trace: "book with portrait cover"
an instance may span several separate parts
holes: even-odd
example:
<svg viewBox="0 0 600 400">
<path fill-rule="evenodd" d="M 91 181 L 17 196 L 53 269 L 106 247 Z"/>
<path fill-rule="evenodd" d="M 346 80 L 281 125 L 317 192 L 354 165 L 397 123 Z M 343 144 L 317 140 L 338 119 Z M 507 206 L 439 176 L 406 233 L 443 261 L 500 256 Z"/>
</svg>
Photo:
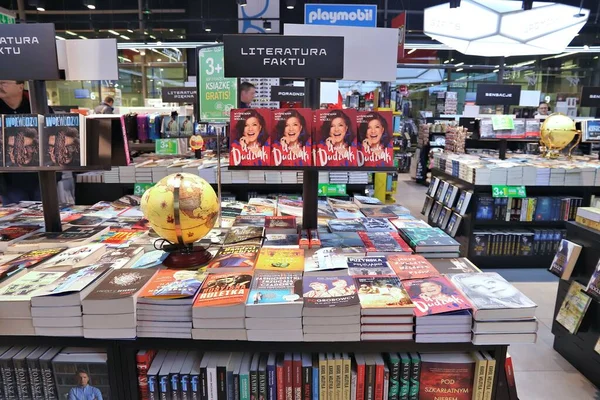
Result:
<svg viewBox="0 0 600 400">
<path fill-rule="evenodd" d="M 380 276 L 385 275 L 394 275 L 394 271 L 390 267 L 385 257 L 378 256 L 380 257 L 348 257 L 346 261 L 348 268 L 348 274 L 352 276 L 363 276 L 376 275 Z"/>
<path fill-rule="evenodd" d="M 198 307 L 225 307 L 245 304 L 247 300 L 251 282 L 253 278 L 252 272 L 242 272 L 244 273 L 221 274 L 211 274 L 207 276 L 195 300 L 193 307 L 195 314 Z"/>
<path fill-rule="evenodd" d="M 600 261 L 599 261 L 586 287 L 585 292 L 591 297 L 597 301 L 600 301 Z"/>
<path fill-rule="evenodd" d="M 224 241 L 224 246 L 240 244 L 249 245 L 261 245 L 263 237 L 264 232 L 264 228 L 260 227 L 244 226 L 233 226 L 229 231 Z"/>
<path fill-rule="evenodd" d="M 247 312 L 246 316 L 255 316 L 255 310 L 250 310 L 255 305 L 261 305 L 265 304 L 270 305 L 293 304 L 302 305 L 302 272 L 280 272 L 282 273 L 257 271 L 254 276 L 247 302 Z"/>
<path fill-rule="evenodd" d="M 140 292 L 138 303 L 154 304 L 191 304 L 203 281 L 203 274 L 193 270 L 176 270 L 168 269 L 166 270 L 159 270 L 148 282 Z M 161 303 L 161 300 L 178 300 L 176 301 L 169 301 L 165 303 Z"/>
<path fill-rule="evenodd" d="M 352 109 L 347 109 L 343 110 L 316 110 L 316 123 L 314 131 L 314 135 L 313 146 L 316 146 L 315 151 L 315 158 L 313 164 L 317 166 L 341 167 L 358 166 L 358 159 L 356 121 L 356 111 Z"/>
<path fill-rule="evenodd" d="M 281 109 L 272 111 L 273 121 L 271 133 L 272 153 L 272 165 L 277 166 L 312 166 L 312 131 L 313 113 L 311 109 L 299 108 L 292 109 Z"/>
<path fill-rule="evenodd" d="M 270 129 L 272 117 L 270 109 L 235 109 L 230 111 L 230 149 L 229 164 L 233 166 L 270 166 L 272 162 L 272 157 L 270 133 Z"/>
<path fill-rule="evenodd" d="M 49 114 L 44 116 L 44 122 L 41 134 L 41 166 L 80 166 L 85 165 L 85 141 L 81 134 L 81 130 L 83 115 L 75 114 Z"/>
<path fill-rule="evenodd" d="M 253 271 L 261 247 L 257 245 L 236 245 L 232 246 L 222 247 L 208 264 L 206 272 L 211 273 L 231 273 L 249 271 Z"/>
<path fill-rule="evenodd" d="M 566 239 L 562 239 L 557 252 L 549 269 L 550 272 L 564 280 L 569 280 L 570 277 L 578 258 L 583 247 Z"/>
<path fill-rule="evenodd" d="M 388 255 L 387 259 L 389 264 L 398 278 L 401 280 L 426 278 L 440 275 L 439 271 L 426 259 L 419 255 Z"/>
<path fill-rule="evenodd" d="M 303 279 L 303 289 L 304 307 L 313 308 L 321 308 L 340 307 L 357 306 L 359 302 L 355 284 L 352 278 L 346 275 L 340 275 L 338 276 L 305 276 Z"/>
<path fill-rule="evenodd" d="M 414 312 L 417 317 L 470 309 L 471 305 L 467 299 L 454 286 L 447 278 L 440 276 L 427 278 L 407 280 L 402 282 L 403 285 L 415 306 Z"/>
<path fill-rule="evenodd" d="M 4 141 L 4 156 L 5 166 L 10 167 L 40 167 L 40 131 L 43 121 L 43 116 L 35 114 L 17 114 L 15 115 L 3 115 Z"/>
<path fill-rule="evenodd" d="M 394 162 L 393 149 L 393 136 L 392 111 L 381 111 L 377 112 L 369 111 L 364 112 L 359 111 L 356 116 L 357 120 L 358 138 L 358 166 L 373 167 L 392 167 Z"/>
<path fill-rule="evenodd" d="M 50 248 L 52 249 L 32 250 L 20 255 L 17 257 L 6 262 L 0 266 L 0 279 L 1 279 L 14 272 L 23 269 L 32 267 L 40 263 L 53 257 L 66 249 L 64 248 Z"/>
<path fill-rule="evenodd" d="M 355 280 L 359 299 L 362 309 L 376 308 L 397 309 L 397 315 L 407 314 L 412 315 L 414 306 L 408 294 L 397 277 L 391 276 L 359 276 L 354 278 Z"/>
<path fill-rule="evenodd" d="M 421 353 L 420 380 L 418 398 L 421 400 L 435 400 L 446 398 L 456 400 L 471 400 L 473 397 L 473 390 L 475 378 L 475 361 L 471 355 L 467 353 Z"/>
<path fill-rule="evenodd" d="M 256 270 L 277 271 L 304 271 L 304 249 L 270 248 L 263 247 L 260 251 L 256 265 Z"/>
<path fill-rule="evenodd" d="M 412 254 L 412 250 L 400 236 L 397 232 L 366 232 L 362 231 L 358 233 L 364 244 L 368 255 L 376 255 L 392 253 L 399 253 Z"/>
<path fill-rule="evenodd" d="M 572 334 L 576 334 L 591 302 L 591 298 L 583 292 L 586 287 L 573 280 L 556 317 L 556 321 L 568 330 Z"/>
<path fill-rule="evenodd" d="M 40 225 L 29 224 L 27 225 L 13 225 L 0 228 L 0 251 L 4 250 L 10 245 L 31 235 L 43 227 Z"/>
</svg>

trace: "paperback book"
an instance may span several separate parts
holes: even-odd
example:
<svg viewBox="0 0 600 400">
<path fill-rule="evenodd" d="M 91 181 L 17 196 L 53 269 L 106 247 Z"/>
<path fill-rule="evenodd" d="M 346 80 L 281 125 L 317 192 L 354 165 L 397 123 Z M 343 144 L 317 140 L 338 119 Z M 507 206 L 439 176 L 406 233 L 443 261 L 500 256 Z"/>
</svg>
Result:
<svg viewBox="0 0 600 400">
<path fill-rule="evenodd" d="M 257 270 L 273 271 L 304 271 L 304 249 L 271 248 L 267 248 L 263 247 L 260 251 L 256 267 Z"/>
<path fill-rule="evenodd" d="M 40 130 L 43 118 L 41 115 L 33 114 L 18 114 L 16 115 L 4 115 L 2 125 L 4 132 L 4 154 L 5 166 L 10 167 L 40 167 Z"/>
<path fill-rule="evenodd" d="M 356 205 L 362 210 L 363 209 L 372 209 L 370 208 L 378 209 L 384 206 L 385 204 L 375 197 L 362 196 L 358 195 L 354 195 L 353 200 Z"/>
<path fill-rule="evenodd" d="M 282 273 L 257 271 L 253 278 L 248 298 L 247 305 L 250 306 L 266 304 L 270 305 L 299 303 L 302 304 L 302 272 L 284 272 Z"/>
<path fill-rule="evenodd" d="M 245 304 L 248 297 L 251 282 L 253 278 L 252 273 L 235 273 L 231 274 L 212 274 L 208 275 L 198 294 L 194 303 L 194 308 L 199 307 L 224 307 L 234 305 Z"/>
<path fill-rule="evenodd" d="M 271 110 L 267 109 L 235 109 L 230 111 L 230 149 L 229 164 L 233 166 L 270 166 L 272 162 L 272 157 L 270 133 L 271 117 Z"/>
<path fill-rule="evenodd" d="M 234 246 L 229 246 L 221 248 L 207 266 L 207 272 L 212 273 L 229 273 L 247 271 L 251 271 L 254 269 L 258 255 L 260 250 L 260 246 L 254 245 L 238 245 Z"/>
<path fill-rule="evenodd" d="M 224 241 L 225 246 L 237 244 L 250 245 L 261 245 L 263 237 L 264 232 L 264 228 L 260 227 L 244 226 L 233 226 L 229 231 Z"/>
<path fill-rule="evenodd" d="M 392 111 L 380 111 L 378 112 L 357 112 L 358 142 L 358 166 L 373 167 L 392 167 L 394 162 L 393 149 L 393 138 Z"/>
<path fill-rule="evenodd" d="M 568 330 L 572 334 L 576 334 L 579 328 L 587 310 L 591 302 L 591 298 L 583 292 L 586 287 L 573 280 L 556 317 L 556 321 Z"/>
<path fill-rule="evenodd" d="M 98 259 L 98 263 L 107 263 L 111 264 L 114 269 L 124 268 L 128 266 L 132 265 L 142 256 L 144 251 L 142 247 L 134 246 L 129 246 L 131 247 L 110 249 L 105 253 Z"/>
<path fill-rule="evenodd" d="M 312 166 L 312 131 L 313 113 L 311 109 L 297 108 L 293 109 L 287 109 L 273 110 L 272 113 L 274 121 L 271 135 L 272 147 L 272 165 L 277 166 Z"/>
<path fill-rule="evenodd" d="M 141 292 L 139 296 L 147 303 L 160 303 L 161 300 L 182 300 L 191 302 L 201 286 L 203 279 L 203 275 L 193 270 L 177 270 L 167 269 L 165 270 L 159 270 L 150 280 Z"/>
<path fill-rule="evenodd" d="M 428 278 L 407 280 L 402 283 L 415 306 L 415 315 L 419 317 L 456 311 L 470 309 L 472 304 L 444 277 L 438 276 Z"/>
<path fill-rule="evenodd" d="M 367 232 L 398 232 L 395 226 L 391 224 L 389 220 L 384 218 L 371 218 L 365 217 L 360 220 L 364 227 Z"/>
<path fill-rule="evenodd" d="M 385 257 L 348 257 L 346 261 L 348 268 L 348 274 L 352 276 L 387 275 L 394 275 L 394 271 L 390 267 Z"/>
<path fill-rule="evenodd" d="M 332 233 L 345 232 L 353 232 L 364 231 L 365 229 L 361 218 L 354 218 L 350 219 L 332 219 L 327 222 L 327 225 Z"/>
<path fill-rule="evenodd" d="M 103 265 L 93 265 L 70 269 L 51 284 L 36 292 L 34 296 L 52 297 L 56 296 L 59 302 L 58 297 L 63 297 L 63 302 L 65 296 L 69 293 L 79 293 L 91 284 L 99 279 L 109 271 L 110 267 Z M 53 300 L 45 298 L 41 299 L 32 300 L 32 305 L 42 307 L 52 304 Z M 81 299 L 79 297 L 75 303 L 80 304 Z"/>
<path fill-rule="evenodd" d="M 358 232 L 364 244 L 368 255 L 375 255 L 393 253 L 400 253 L 411 254 L 412 250 L 396 232 L 364 232 Z"/>
<path fill-rule="evenodd" d="M 299 248 L 299 235 L 295 233 L 293 234 L 266 234 L 263 244 L 263 247 L 286 248 Z"/>
<path fill-rule="evenodd" d="M 47 260 L 65 250 L 64 248 L 51 248 L 53 249 L 33 250 L 22 254 L 15 258 L 0 265 L 0 279 L 1 279 L 14 272 L 23 269 L 32 267 L 46 260 Z"/>
<path fill-rule="evenodd" d="M 29 236 L 42 228 L 42 225 L 36 225 L 30 224 L 28 225 L 13 225 L 1 228 L 0 229 L 0 251 L 3 251 L 10 245 Z"/>
<path fill-rule="evenodd" d="M 587 285 L 585 292 L 596 301 L 600 301 L 600 261 L 599 261 Z"/>
<path fill-rule="evenodd" d="M 359 301 L 355 284 L 352 278 L 348 276 L 343 276 L 305 276 L 303 280 L 303 289 L 304 307 L 313 308 L 320 308 L 341 307 L 358 305 Z"/>
<path fill-rule="evenodd" d="M 90 244 L 67 249 L 51 259 L 40 264 L 38 268 L 48 270 L 46 269 L 61 267 L 75 267 L 85 264 L 89 265 L 95 262 L 101 252 L 105 249 L 103 245 L 98 243 Z"/>
<path fill-rule="evenodd" d="M 564 280 L 569 280 L 570 277 L 582 249 L 582 246 L 570 241 L 563 239 L 560 244 L 558 252 L 557 252 L 549 269 L 550 272 Z"/>
<path fill-rule="evenodd" d="M 460 248 L 460 244 L 455 240 L 439 228 L 403 228 L 399 232 L 416 252 L 459 252 Z"/>
<path fill-rule="evenodd" d="M 360 218 L 364 216 L 360 211 L 358 207 L 355 203 L 349 201 L 341 200 L 329 197 L 327 200 L 332 210 L 337 218 L 342 219 L 347 219 Z"/>
<path fill-rule="evenodd" d="M 10 301 L 12 299 L 27 299 L 34 293 L 37 291 L 41 291 L 54 282 L 64 274 L 64 272 L 36 271 L 29 271 L 16 279 L 1 286 L 0 289 L 0 300 Z"/>
<path fill-rule="evenodd" d="M 86 157 L 86 148 L 85 137 L 81 132 L 81 126 L 82 116 L 79 114 L 49 114 L 44 116 L 44 123 L 41 138 L 41 156 L 42 166 L 80 166 L 85 165 Z"/>
<path fill-rule="evenodd" d="M 394 255 L 396 254 L 387 256 L 388 262 L 396 276 L 401 280 L 410 279 L 417 279 L 433 277 L 440 275 L 437 269 L 425 258 L 419 255 Z"/>
<path fill-rule="evenodd" d="M 355 279 L 361 308 L 382 308 L 387 309 L 400 308 L 405 309 L 412 314 L 412 310 L 414 306 L 408 294 L 405 290 L 397 277 L 389 276 L 357 276 Z"/>
<path fill-rule="evenodd" d="M 331 167 L 341 167 L 358 166 L 357 155 L 356 111 L 352 109 L 344 110 L 317 110 L 315 118 L 316 123 L 314 132 L 315 136 L 313 142 L 316 147 L 314 165 L 322 167 L 326 166 Z"/>
</svg>

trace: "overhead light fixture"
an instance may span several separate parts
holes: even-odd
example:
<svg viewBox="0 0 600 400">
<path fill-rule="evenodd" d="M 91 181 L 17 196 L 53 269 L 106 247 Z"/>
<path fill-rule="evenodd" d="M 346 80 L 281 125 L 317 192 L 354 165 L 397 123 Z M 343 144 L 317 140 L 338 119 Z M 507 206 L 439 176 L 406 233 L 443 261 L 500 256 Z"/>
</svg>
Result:
<svg viewBox="0 0 600 400">
<path fill-rule="evenodd" d="M 459 8 L 461 4 L 461 0 L 450 0 L 449 6 L 451 7 L 449 8 Z"/>
<path fill-rule="evenodd" d="M 173 32 L 175 30 L 173 29 L 169 29 L 169 32 Z"/>
<path fill-rule="evenodd" d="M 242 7 L 248 6 L 247 5 L 247 0 L 238 0 L 238 5 Z"/>
<path fill-rule="evenodd" d="M 410 55 L 411 54 L 413 53 L 418 49 L 414 48 L 410 50 L 406 53 Z"/>
<path fill-rule="evenodd" d="M 495 69 L 494 68 L 493 73 L 498 73 L 499 71 L 499 69 Z"/>
<path fill-rule="evenodd" d="M 81 39 L 85 40 L 89 39 L 86 37 L 81 35 L 77 36 Z"/>
<path fill-rule="evenodd" d="M 464 65 L 464 62 L 461 62 L 457 64 L 454 66 L 458 66 L 456 67 Z"/>
<path fill-rule="evenodd" d="M 120 35 L 121 38 L 126 40 L 130 40 L 130 37 L 129 37 L 125 35 Z"/>
<path fill-rule="evenodd" d="M 143 49 L 141 52 L 140 50 L 140 55 L 143 56 L 147 55 L 146 54 L 146 53 Z"/>
<path fill-rule="evenodd" d="M 132 48 L 129 50 L 136 52 L 136 53 L 140 53 L 140 51 L 134 48 Z"/>
<path fill-rule="evenodd" d="M 583 49 L 587 51 L 588 50 L 590 49 L 589 44 L 588 46 L 587 44 L 583 46 Z"/>
<path fill-rule="evenodd" d="M 272 30 L 271 26 L 271 22 L 267 20 L 266 20 L 264 21 L 263 22 L 263 27 L 265 31 L 270 31 Z"/>
<path fill-rule="evenodd" d="M 72 36 L 77 36 L 77 33 L 76 33 L 68 30 L 64 32 Z"/>
<path fill-rule="evenodd" d="M 65 38 L 57 35 L 54 37 L 59 40 L 67 40 Z"/>
<path fill-rule="evenodd" d="M 157 38 L 153 35 L 148 36 L 150 37 L 150 38 L 155 40 Z"/>
<path fill-rule="evenodd" d="M 157 61 L 158 62 L 162 62 L 162 59 L 158 58 Z"/>
<path fill-rule="evenodd" d="M 450 60 L 446 60 L 442 63 L 447 64 L 451 61 Z"/>
<path fill-rule="evenodd" d="M 83 5 L 89 9 L 93 10 L 96 9 L 96 0 L 84 0 Z"/>
<path fill-rule="evenodd" d="M 46 11 L 44 7 L 40 6 L 36 7 L 36 10 L 40 12 L 44 12 Z"/>
<path fill-rule="evenodd" d="M 294 9 L 296 5 L 296 0 L 286 0 L 286 5 L 287 9 Z"/>
<path fill-rule="evenodd" d="M 210 26 L 211 25 L 205 24 L 204 30 L 207 32 L 211 32 L 212 30 Z"/>
<path fill-rule="evenodd" d="M 180 34 L 179 39 L 183 39 L 184 37 L 185 36 L 181 35 Z"/>
<path fill-rule="evenodd" d="M 163 44 L 162 43 L 161 41 L 157 41 L 156 44 L 157 45 L 159 46 Z"/>
<path fill-rule="evenodd" d="M 127 32 L 131 33 L 135 33 L 134 32 L 133 30 L 128 28 L 127 31 Z"/>
<path fill-rule="evenodd" d="M 592 59 L 599 59 L 599 56 L 596 56 Z"/>
<path fill-rule="evenodd" d="M 460 68 L 456 69 L 456 73 L 457 72 L 463 71 L 463 68 Z"/>
<path fill-rule="evenodd" d="M 29 6 L 34 7 L 35 7 L 37 11 L 43 12 L 46 11 L 45 8 L 45 1 L 43 0 L 30 0 L 27 2 Z"/>
<path fill-rule="evenodd" d="M 142 32 L 145 34 L 143 35 L 147 35 L 150 34 L 146 31 Z"/>
<path fill-rule="evenodd" d="M 113 30 L 108 30 L 108 32 L 116 36 L 117 36 L 121 35 L 117 32 Z"/>
<path fill-rule="evenodd" d="M 522 5 L 522 10 L 527 11 L 527 10 L 531 10 L 533 7 L 533 0 L 523 0 Z"/>
</svg>

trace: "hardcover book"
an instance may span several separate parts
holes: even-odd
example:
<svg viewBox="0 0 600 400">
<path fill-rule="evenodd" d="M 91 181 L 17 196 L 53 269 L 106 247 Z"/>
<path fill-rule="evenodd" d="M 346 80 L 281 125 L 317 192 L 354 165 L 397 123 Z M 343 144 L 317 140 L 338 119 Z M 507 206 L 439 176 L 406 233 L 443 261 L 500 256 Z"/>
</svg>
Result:
<svg viewBox="0 0 600 400">
<path fill-rule="evenodd" d="M 472 400 L 475 371 L 475 361 L 468 353 L 423 353 L 421 355 L 418 399 L 423 400 L 438 400 L 444 398 L 451 398 L 455 400 Z"/>
<path fill-rule="evenodd" d="M 332 219 L 327 222 L 330 231 L 334 233 L 341 232 L 353 232 L 364 231 L 365 228 L 360 217 L 355 219 Z"/>
<path fill-rule="evenodd" d="M 225 246 L 237 244 L 250 245 L 261 245 L 263 237 L 264 232 L 264 228 L 260 227 L 244 226 L 233 226 L 225 238 L 224 243 Z"/>
<path fill-rule="evenodd" d="M 591 297 L 597 301 L 600 301 L 600 261 L 599 261 L 587 285 L 585 292 Z"/>
<path fill-rule="evenodd" d="M 78 218 L 69 221 L 69 225 L 74 226 L 85 227 L 94 226 L 98 226 L 107 220 L 104 219 L 104 218 L 92 216 L 83 215 Z"/>
<path fill-rule="evenodd" d="M 445 313 L 454 311 L 470 309 L 472 304 L 444 277 L 438 276 L 428 278 L 407 280 L 402 282 L 403 285 L 415 306 L 414 314 L 418 317 L 429 315 Z"/>
<path fill-rule="evenodd" d="M 299 108 L 272 110 L 273 120 L 273 128 L 271 132 L 272 152 L 273 166 L 312 166 L 312 131 L 313 113 L 311 109 Z"/>
<path fill-rule="evenodd" d="M 353 306 L 358 305 L 359 301 L 355 284 L 352 278 L 348 276 L 343 276 L 305 276 L 303 280 L 303 289 L 304 307 L 313 308 L 323 308 Z"/>
<path fill-rule="evenodd" d="M 264 272 L 260 271 L 255 273 L 252 282 L 247 302 L 247 306 L 266 304 L 272 305 L 281 304 L 290 304 L 297 303 L 302 304 L 302 272 L 284 272 L 280 273 L 272 272 Z"/>
<path fill-rule="evenodd" d="M 156 300 L 164 300 L 187 299 L 191 302 L 201 286 L 203 279 L 202 275 L 193 270 L 176 270 L 168 269 L 166 270 L 160 270 L 152 277 L 139 294 L 139 298 L 149 302 Z"/>
<path fill-rule="evenodd" d="M 391 253 L 406 253 L 411 254 L 412 250 L 396 232 L 357 232 L 363 241 L 368 254 L 373 255 Z"/>
<path fill-rule="evenodd" d="M 437 269 L 425 258 L 419 255 L 388 255 L 387 260 L 396 276 L 401 280 L 426 278 L 440 275 Z"/>
<path fill-rule="evenodd" d="M 358 166 L 373 167 L 390 167 L 394 165 L 392 112 L 386 111 L 370 112 L 357 112 L 358 142 Z"/>
<path fill-rule="evenodd" d="M 260 246 L 254 245 L 237 245 L 235 246 L 222 247 L 210 262 L 207 268 L 207 272 L 212 273 L 228 273 L 246 271 L 250 271 L 254 269 L 260 248 Z"/>
<path fill-rule="evenodd" d="M 260 251 L 256 265 L 256 270 L 277 271 L 304 271 L 304 249 L 271 248 L 263 248 Z"/>
<path fill-rule="evenodd" d="M 572 334 L 576 334 L 592 299 L 582 291 L 586 288 L 574 280 L 570 286 L 556 317 L 556 321 L 568 330 Z"/>
<path fill-rule="evenodd" d="M 563 239 L 560 244 L 558 252 L 557 252 L 549 269 L 550 272 L 564 280 L 569 280 L 574 267 L 581 252 L 582 246 L 570 241 Z"/>
<path fill-rule="evenodd" d="M 351 276 L 386 275 L 394 276 L 394 272 L 387 263 L 386 257 L 348 257 L 346 262 L 348 266 L 348 274 Z"/>
<path fill-rule="evenodd" d="M 494 213 L 494 198 L 487 196 L 481 196 L 478 200 L 476 210 L 475 212 L 476 216 L 476 220 L 489 220 L 493 219 Z"/>
<path fill-rule="evenodd" d="M 469 204 L 472 196 L 472 192 L 466 191 L 461 191 L 459 198 L 455 207 L 456 208 L 454 208 L 459 215 L 464 216 L 468 209 Z"/>
<path fill-rule="evenodd" d="M 352 109 L 344 110 L 317 110 L 315 118 L 316 122 L 314 132 L 315 136 L 313 142 L 316 147 L 314 163 L 315 166 L 343 167 L 358 166 L 358 160 L 356 122 L 356 111 Z"/>
<path fill-rule="evenodd" d="M 404 228 L 399 231 L 416 252 L 458 252 L 460 249 L 460 244 L 439 228 Z"/>
<path fill-rule="evenodd" d="M 49 114 L 44 116 L 44 122 L 41 137 L 41 156 L 42 166 L 78 166 L 85 165 L 85 142 L 81 136 L 81 132 L 80 128 L 81 118 L 80 114 Z"/>
<path fill-rule="evenodd" d="M 449 234 L 451 237 L 455 237 L 462 221 L 462 217 L 458 214 L 454 212 L 453 212 L 449 219 L 448 223 L 445 229 L 445 232 Z"/>
<path fill-rule="evenodd" d="M 252 273 L 235 273 L 233 274 L 212 274 L 208 275 L 197 296 L 194 303 L 194 308 L 199 307 L 220 307 L 245 304 L 247 300 L 251 282 L 253 278 Z"/>
<path fill-rule="evenodd" d="M 412 316 L 412 310 L 414 306 L 408 294 L 405 290 L 397 277 L 389 276 L 358 276 L 354 278 L 356 283 L 359 300 L 362 308 L 388 308 L 386 309 L 400 308 L 409 310 Z"/>
<path fill-rule="evenodd" d="M 3 115 L 4 141 L 4 160 L 7 167 L 40 167 L 40 132 L 42 116 L 35 114 L 18 114 L 16 115 Z"/>
<path fill-rule="evenodd" d="M 271 114 L 271 110 L 267 109 L 235 109 L 230 111 L 230 149 L 229 164 L 233 166 L 270 166 L 272 161 L 271 141 L 270 136 Z"/>
</svg>

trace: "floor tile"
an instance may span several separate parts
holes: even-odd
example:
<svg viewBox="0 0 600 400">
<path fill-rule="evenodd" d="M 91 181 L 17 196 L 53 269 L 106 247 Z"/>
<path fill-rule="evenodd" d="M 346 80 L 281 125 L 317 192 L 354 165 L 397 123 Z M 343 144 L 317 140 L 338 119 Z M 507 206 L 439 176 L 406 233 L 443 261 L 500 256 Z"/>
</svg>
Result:
<svg viewBox="0 0 600 400">
<path fill-rule="evenodd" d="M 600 399 L 600 393 L 597 388 L 578 372 L 542 371 L 522 372 L 515 372 L 515 377 L 518 396 L 520 400 L 595 400 Z"/>
</svg>

